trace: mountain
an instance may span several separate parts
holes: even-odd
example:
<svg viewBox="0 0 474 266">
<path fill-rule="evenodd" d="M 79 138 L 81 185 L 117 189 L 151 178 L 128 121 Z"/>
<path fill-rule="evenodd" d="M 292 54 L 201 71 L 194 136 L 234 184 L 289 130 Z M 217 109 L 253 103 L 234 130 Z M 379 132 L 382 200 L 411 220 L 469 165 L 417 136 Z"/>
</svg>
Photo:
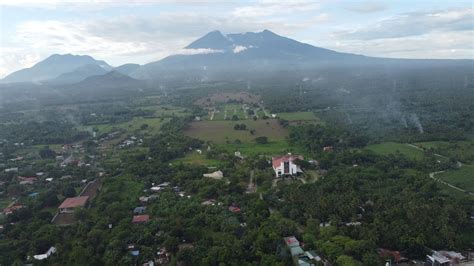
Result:
<svg viewBox="0 0 474 266">
<path fill-rule="evenodd" d="M 134 71 L 136 70 L 141 66 L 138 64 L 129 63 L 130 64 L 125 64 L 114 68 L 114 70 L 125 75 L 129 75 Z"/>
<path fill-rule="evenodd" d="M 23 69 L 12 73 L 3 79 L 1 83 L 24 82 L 39 82 L 57 78 L 61 75 L 66 73 L 75 71 L 79 68 L 89 65 L 95 65 L 105 70 L 111 70 L 112 67 L 102 60 L 96 60 L 90 56 L 86 55 L 79 55 L 63 54 L 65 55 L 54 54 L 30 68 Z M 69 74 L 62 78 L 67 79 L 75 75 L 73 74 Z"/>
<path fill-rule="evenodd" d="M 218 31 L 211 32 L 202 37 L 185 47 L 189 54 L 177 55 L 171 55 L 159 61 L 144 65 L 131 73 L 132 77 L 143 79 L 151 79 L 174 72 L 184 71 L 189 74 L 195 72 L 209 75 L 231 71 L 238 72 L 272 71 L 286 69 L 310 68 L 322 65 L 358 63 L 372 61 L 377 59 L 359 55 L 337 52 L 303 43 L 278 35 L 268 30 L 256 33 L 252 32 L 224 35 Z"/>
<path fill-rule="evenodd" d="M 48 83 L 57 84 L 70 84 L 79 82 L 91 76 L 102 75 L 108 72 L 107 70 L 100 66 L 95 64 L 86 64 L 88 65 L 81 66 L 70 72 L 64 73 L 60 75 L 56 78 L 51 80 L 48 80 Z"/>
<path fill-rule="evenodd" d="M 314 46 L 281 36 L 268 30 L 260 32 L 251 32 L 225 35 L 218 31 L 213 31 L 198 39 L 184 48 L 186 53 L 171 55 L 159 61 L 141 66 L 131 73 L 130 76 L 139 79 L 168 79 L 193 81 L 220 80 L 242 80 L 253 78 L 275 77 L 275 73 L 286 73 L 295 76 L 303 76 L 307 74 L 313 74 L 322 71 L 345 69 L 359 71 L 360 75 L 369 74 L 376 70 L 384 69 L 395 72 L 410 69 L 425 69 L 435 67 L 472 67 L 472 60 L 399 59 L 370 57 L 361 55 L 339 52 Z"/>
<path fill-rule="evenodd" d="M 185 49 L 205 49 L 222 50 L 226 50 L 233 45 L 232 41 L 230 40 L 219 31 L 212 31 L 204 36 L 185 47 Z"/>
<path fill-rule="evenodd" d="M 90 89 L 113 88 L 123 88 L 128 87 L 132 88 L 137 87 L 142 87 L 144 84 L 144 82 L 139 80 L 134 79 L 117 71 L 114 70 L 102 75 L 90 76 L 79 82 L 71 85 L 71 87 L 78 88 Z"/>
</svg>

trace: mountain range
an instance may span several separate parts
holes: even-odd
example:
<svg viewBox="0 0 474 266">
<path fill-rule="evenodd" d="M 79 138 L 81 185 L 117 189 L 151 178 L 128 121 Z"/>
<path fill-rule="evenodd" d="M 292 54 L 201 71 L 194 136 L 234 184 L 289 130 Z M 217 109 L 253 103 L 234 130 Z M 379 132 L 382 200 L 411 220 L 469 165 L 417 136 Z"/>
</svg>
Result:
<svg viewBox="0 0 474 266">
<path fill-rule="evenodd" d="M 304 72 L 338 67 L 353 68 L 379 67 L 398 68 L 413 68 L 426 67 L 434 65 L 461 66 L 472 66 L 472 60 L 424 60 L 379 58 L 340 52 L 317 47 L 278 35 L 268 30 L 256 33 L 252 32 L 225 35 L 218 31 L 213 31 L 198 39 L 184 48 L 183 53 L 169 56 L 161 60 L 143 65 L 133 64 L 127 64 L 114 68 L 104 61 L 95 59 L 87 55 L 55 54 L 36 64 L 32 67 L 17 71 L 2 79 L 1 83 L 29 82 L 55 85 L 73 84 L 87 82 L 97 85 L 99 81 L 124 86 L 131 86 L 140 80 L 153 80 L 157 79 L 191 77 L 200 80 L 214 80 L 226 78 L 233 79 L 241 79 L 247 75 L 255 75 L 255 73 L 268 73 L 281 71 Z M 125 75 L 131 78 L 123 83 Z M 110 70 L 115 72 L 109 75 Z"/>
</svg>

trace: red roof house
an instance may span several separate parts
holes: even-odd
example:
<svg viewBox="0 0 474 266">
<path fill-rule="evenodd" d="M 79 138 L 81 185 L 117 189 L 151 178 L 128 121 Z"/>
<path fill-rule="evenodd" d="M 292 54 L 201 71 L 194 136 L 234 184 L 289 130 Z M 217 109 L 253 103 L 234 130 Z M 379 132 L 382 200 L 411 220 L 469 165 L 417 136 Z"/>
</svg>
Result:
<svg viewBox="0 0 474 266">
<path fill-rule="evenodd" d="M 403 257 L 399 251 L 394 251 L 386 249 L 380 248 L 377 250 L 380 257 L 385 258 L 391 258 L 397 263 L 403 262 L 408 260 L 407 258 Z"/>
<path fill-rule="evenodd" d="M 135 223 L 145 223 L 149 221 L 150 219 L 149 215 L 145 215 L 147 214 L 143 215 L 137 215 L 133 216 L 132 222 Z"/>
<path fill-rule="evenodd" d="M 288 155 L 277 157 L 272 157 L 272 166 L 275 172 L 277 178 L 278 177 L 285 175 L 295 175 L 302 172 L 302 171 L 299 166 L 294 163 L 294 161 L 299 160 L 303 160 L 303 156 L 298 155 L 286 154 Z"/>
<path fill-rule="evenodd" d="M 60 212 L 63 213 L 69 213 L 73 212 L 75 208 L 81 208 L 85 207 L 88 201 L 89 197 L 87 196 L 78 196 L 80 197 L 67 198 L 64 200 L 62 204 L 58 207 Z"/>
<path fill-rule="evenodd" d="M 241 211 L 241 209 L 237 206 L 229 206 L 228 210 L 229 208 L 229 212 L 230 211 L 234 213 L 240 213 Z"/>
<path fill-rule="evenodd" d="M 4 214 L 7 215 L 11 214 L 15 211 L 25 207 L 26 206 L 20 205 L 16 205 L 8 207 L 3 210 Z"/>
</svg>

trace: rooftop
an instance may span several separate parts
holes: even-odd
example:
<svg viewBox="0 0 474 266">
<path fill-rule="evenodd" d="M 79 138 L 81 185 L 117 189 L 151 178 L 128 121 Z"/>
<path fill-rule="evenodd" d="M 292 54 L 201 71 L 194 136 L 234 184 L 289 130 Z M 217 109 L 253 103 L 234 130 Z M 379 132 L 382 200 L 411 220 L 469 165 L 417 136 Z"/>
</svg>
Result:
<svg viewBox="0 0 474 266">
<path fill-rule="evenodd" d="M 292 162 L 297 159 L 302 160 L 303 160 L 303 156 L 299 155 L 294 155 L 288 154 L 283 156 L 277 157 L 272 157 L 272 166 L 275 168 L 280 167 L 281 163 L 286 162 Z"/>
<path fill-rule="evenodd" d="M 284 238 L 285 244 L 289 247 L 299 246 L 299 241 L 295 238 L 297 237 L 291 236 L 290 237 L 286 237 Z"/>
<path fill-rule="evenodd" d="M 80 197 L 67 198 L 64 200 L 62 204 L 58 207 L 59 209 L 66 208 L 70 208 L 81 207 L 85 206 L 86 203 L 89 198 L 88 196 L 78 196 Z"/>
<path fill-rule="evenodd" d="M 133 215 L 133 219 L 132 222 L 135 223 L 139 223 L 148 222 L 150 219 L 149 215 L 135 215 L 134 217 Z"/>
</svg>

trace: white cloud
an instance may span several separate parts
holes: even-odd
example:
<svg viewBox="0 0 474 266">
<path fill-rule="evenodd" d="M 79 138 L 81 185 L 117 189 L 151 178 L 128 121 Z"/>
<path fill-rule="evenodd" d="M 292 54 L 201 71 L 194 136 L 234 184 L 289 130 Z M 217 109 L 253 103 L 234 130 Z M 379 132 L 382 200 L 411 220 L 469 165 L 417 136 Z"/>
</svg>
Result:
<svg viewBox="0 0 474 266">
<path fill-rule="evenodd" d="M 278 1 L 276 0 L 270 1 L 261 1 L 255 4 L 234 8 L 233 15 L 237 17 L 244 17 L 248 18 L 253 17 L 263 17 L 282 14 L 291 14 L 295 12 L 307 12 L 316 10 L 320 8 L 320 6 L 317 2 L 313 1 L 300 0 L 288 1 Z"/>
<path fill-rule="evenodd" d="M 190 55 L 203 54 L 222 53 L 224 52 L 221 50 L 217 50 L 205 48 L 200 48 L 198 49 L 181 49 L 175 52 L 174 54 L 181 55 Z"/>
<path fill-rule="evenodd" d="M 11 72 L 17 70 L 30 67 L 37 63 L 41 58 L 40 54 L 33 51 L 27 50 L 20 48 L 12 48 L 2 47 L 0 50 L 0 77 L 5 76 Z"/>
<path fill-rule="evenodd" d="M 349 31 L 346 30 L 336 33 L 340 38 L 365 40 L 378 39 L 395 38 L 420 35 L 432 32 L 449 31 L 473 31 L 474 8 L 457 9 L 431 12 L 416 12 L 406 13 L 386 19 L 380 21 L 373 25 L 368 25 Z"/>
<path fill-rule="evenodd" d="M 358 13 L 373 13 L 385 10 L 387 9 L 387 7 L 384 3 L 372 1 L 360 1 L 362 2 L 357 2 L 351 6 L 347 7 L 347 9 Z"/>
<path fill-rule="evenodd" d="M 233 48 L 233 53 L 239 53 L 248 49 L 247 47 L 238 45 Z"/>
<path fill-rule="evenodd" d="M 473 32 L 468 33 L 464 32 L 432 32 L 426 34 L 396 38 L 364 40 L 338 40 L 334 45 L 334 42 L 328 42 L 325 46 L 330 49 L 347 52 L 380 57 L 403 58 L 416 58 L 459 59 L 463 59 L 467 58 L 474 59 L 474 47 L 465 44 L 471 43 L 474 38 Z"/>
</svg>

